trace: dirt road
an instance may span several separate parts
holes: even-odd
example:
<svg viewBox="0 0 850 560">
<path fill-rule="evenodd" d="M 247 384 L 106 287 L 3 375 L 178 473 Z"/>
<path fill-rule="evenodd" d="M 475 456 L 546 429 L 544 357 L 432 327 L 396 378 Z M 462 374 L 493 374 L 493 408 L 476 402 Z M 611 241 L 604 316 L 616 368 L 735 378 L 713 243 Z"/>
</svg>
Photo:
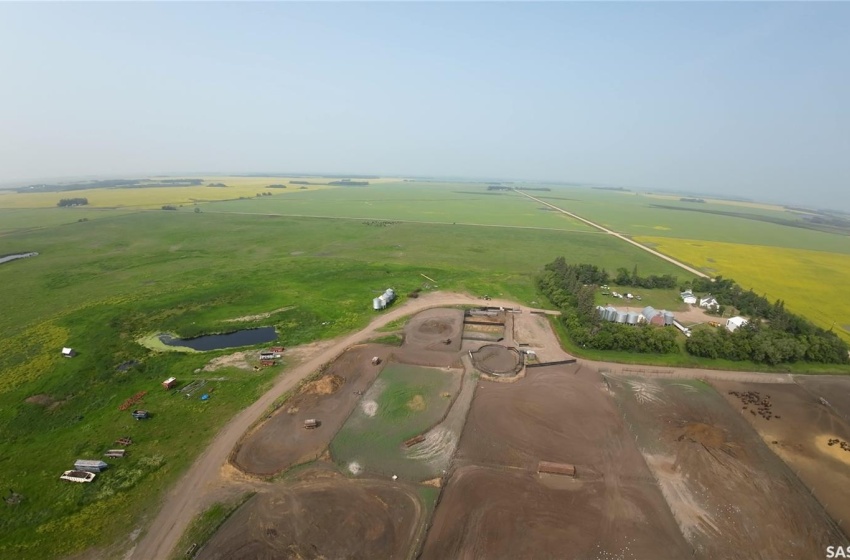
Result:
<svg viewBox="0 0 850 560">
<path fill-rule="evenodd" d="M 514 189 L 514 191 L 527 197 L 528 198 L 573 218 L 635 246 L 673 264 L 699 277 L 708 278 L 709 276 L 702 272 L 672 258 L 637 242 L 625 236 L 579 216 L 539 199 L 519 190 Z"/>
<path fill-rule="evenodd" d="M 234 417 L 218 434 L 207 449 L 166 496 L 161 509 L 145 534 L 125 558 L 136 560 L 163 560 L 167 558 L 190 522 L 200 511 L 204 493 L 216 483 L 229 454 L 242 435 L 278 397 L 294 387 L 323 364 L 332 360 L 352 345 L 375 336 L 377 329 L 398 318 L 433 307 L 467 304 L 513 307 L 516 303 L 500 300 L 486 301 L 465 294 L 434 292 L 406 302 L 376 317 L 365 329 L 334 341 L 283 374 L 272 388 L 253 404 Z"/>
</svg>

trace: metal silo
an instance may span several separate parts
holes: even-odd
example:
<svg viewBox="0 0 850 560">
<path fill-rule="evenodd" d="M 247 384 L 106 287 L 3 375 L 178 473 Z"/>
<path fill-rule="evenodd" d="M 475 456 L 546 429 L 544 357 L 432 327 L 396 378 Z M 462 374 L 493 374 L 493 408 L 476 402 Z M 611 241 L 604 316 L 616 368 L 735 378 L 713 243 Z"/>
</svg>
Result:
<svg viewBox="0 0 850 560">
<path fill-rule="evenodd" d="M 627 315 L 627 323 L 632 325 L 636 325 L 638 323 L 640 315 L 636 312 L 629 312 Z"/>
<path fill-rule="evenodd" d="M 373 309 L 376 310 L 380 310 L 384 308 L 381 298 L 377 297 L 373 299 Z"/>
<path fill-rule="evenodd" d="M 617 314 L 617 310 L 612 306 L 608 306 L 606 309 L 606 313 L 605 318 L 608 321 L 616 321 Z"/>
<path fill-rule="evenodd" d="M 619 311 L 617 312 L 616 321 L 618 323 L 625 323 L 628 315 L 625 311 Z"/>
<path fill-rule="evenodd" d="M 664 317 L 664 322 L 665 326 L 673 325 L 674 319 L 674 315 L 672 312 L 668 311 L 664 311 L 663 313 Z"/>
</svg>

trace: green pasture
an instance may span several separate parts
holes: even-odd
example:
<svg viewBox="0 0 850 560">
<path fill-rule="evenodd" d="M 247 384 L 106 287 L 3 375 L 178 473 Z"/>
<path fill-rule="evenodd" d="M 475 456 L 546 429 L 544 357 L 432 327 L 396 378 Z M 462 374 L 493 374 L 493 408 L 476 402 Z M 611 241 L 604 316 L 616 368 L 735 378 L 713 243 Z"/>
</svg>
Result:
<svg viewBox="0 0 850 560">
<path fill-rule="evenodd" d="M 618 308 L 628 308 L 639 311 L 650 305 L 658 310 L 683 311 L 689 308 L 682 300 L 678 289 L 646 289 L 609 284 L 610 290 L 597 289 L 594 297 L 596 305 L 605 306 L 609 304 Z M 602 291 L 616 291 L 621 294 L 631 293 L 635 295 L 640 295 L 641 300 L 623 298 L 623 299 L 616 298 L 611 295 L 603 295 Z"/>
<path fill-rule="evenodd" d="M 400 182 L 371 185 L 363 187 L 343 187 L 331 189 L 299 192 L 245 200 L 218 202 L 203 205 L 203 212 L 238 212 L 276 214 L 295 216 L 320 216 L 352 218 L 366 220 L 388 220 L 528 227 L 592 232 L 593 228 L 513 192 L 487 191 L 487 184 L 443 183 L 407 183 Z M 193 211 L 190 207 L 182 211 Z"/>
<path fill-rule="evenodd" d="M 365 393 L 358 406 L 332 441 L 330 449 L 334 460 L 342 471 L 347 471 L 352 463 L 358 463 L 365 472 L 376 473 L 389 476 L 394 474 L 414 480 L 423 480 L 440 475 L 428 463 L 407 458 L 404 452 L 403 441 L 425 432 L 441 420 L 450 407 L 452 399 L 441 395 L 445 393 L 453 395 L 459 390 L 461 374 L 440 369 L 392 364 L 384 369 L 370 390 Z M 371 417 L 365 410 L 364 403 L 377 402 L 377 410 Z"/>
<path fill-rule="evenodd" d="M 14 231 L 33 230 L 75 223 L 81 220 L 93 220 L 105 217 L 122 215 L 131 211 L 114 209 L 100 209 L 81 207 L 55 208 L 21 209 L 0 208 L 0 236 Z M 0 254 L 5 254 L 6 250 L 0 249 Z"/>
</svg>

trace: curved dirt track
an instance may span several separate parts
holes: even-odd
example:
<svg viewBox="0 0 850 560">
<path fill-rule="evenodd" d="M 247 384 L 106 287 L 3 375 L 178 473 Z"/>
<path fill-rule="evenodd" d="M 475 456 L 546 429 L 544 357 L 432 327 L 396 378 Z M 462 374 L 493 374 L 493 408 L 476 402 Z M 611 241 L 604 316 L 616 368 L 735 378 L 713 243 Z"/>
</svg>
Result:
<svg viewBox="0 0 850 560">
<path fill-rule="evenodd" d="M 191 521 L 200 511 L 205 491 L 216 483 L 229 454 L 242 435 L 280 395 L 291 389 L 326 362 L 331 361 L 350 346 L 376 335 L 377 329 L 396 319 L 428 308 L 464 304 L 482 304 L 511 307 L 514 303 L 501 300 L 486 301 L 463 294 L 434 292 L 406 302 L 378 316 L 363 330 L 335 340 L 282 375 L 272 388 L 250 406 L 238 414 L 225 425 L 210 444 L 178 482 L 166 495 L 161 509 L 142 538 L 126 558 L 136 560 L 158 560 L 167 558 Z"/>
<path fill-rule="evenodd" d="M 222 429 L 184 475 L 165 496 L 160 510 L 143 536 L 125 558 L 129 560 L 158 560 L 167 558 L 192 520 L 202 509 L 206 493 L 222 480 L 222 468 L 226 465 L 228 456 L 241 437 L 278 397 L 295 386 L 322 365 L 333 360 L 350 346 L 376 336 L 379 328 L 394 320 L 429 308 L 464 304 L 498 306 L 519 308 L 515 302 L 494 299 L 488 302 L 465 294 L 433 292 L 395 307 L 379 315 L 365 328 L 355 333 L 315 346 L 308 347 L 312 352 L 304 352 L 304 360 L 282 374 L 273 387 L 250 406 L 231 419 Z M 635 366 L 581 360 L 583 364 L 612 374 L 658 376 L 694 377 L 704 379 L 717 378 L 730 380 L 751 381 L 754 375 L 762 382 L 793 382 L 790 375 L 663 368 L 648 366 Z M 524 307 L 522 311 L 526 313 L 533 309 Z M 558 314 L 552 311 L 544 311 L 548 314 Z"/>
</svg>

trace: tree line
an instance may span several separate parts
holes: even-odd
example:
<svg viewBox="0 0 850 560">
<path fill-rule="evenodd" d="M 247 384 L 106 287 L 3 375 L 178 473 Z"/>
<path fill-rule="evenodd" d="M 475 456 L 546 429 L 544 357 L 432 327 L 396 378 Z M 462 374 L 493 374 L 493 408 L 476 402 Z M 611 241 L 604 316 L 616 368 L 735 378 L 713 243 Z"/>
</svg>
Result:
<svg viewBox="0 0 850 560">
<path fill-rule="evenodd" d="M 670 328 L 655 328 L 646 324 L 632 325 L 603 321 L 598 315 L 594 301 L 595 285 L 608 283 L 609 275 L 605 270 L 590 264 L 569 265 L 562 256 L 547 265 L 538 279 L 538 287 L 562 312 L 560 319 L 572 341 L 584 348 L 603 350 L 618 350 L 639 353 L 651 353 L 664 354 L 678 351 L 676 330 Z"/>
<path fill-rule="evenodd" d="M 66 199 L 61 199 L 57 204 L 58 207 L 64 207 L 88 205 L 88 198 L 68 198 Z"/>
<path fill-rule="evenodd" d="M 776 364 L 803 361 L 826 363 L 850 363 L 848 344 L 837 336 L 833 331 L 820 328 L 804 318 L 785 309 L 785 301 L 777 299 L 772 304 L 766 297 L 757 295 L 752 289 L 744 290 L 733 280 L 719 276 L 713 280 L 702 278 L 692 281 L 693 290 L 710 291 L 720 304 L 734 307 L 751 319 L 749 323 L 731 333 L 724 329 L 713 331 L 696 331 L 687 341 L 686 348 L 689 353 L 698 356 L 736 360 L 749 360 L 759 363 Z"/>
</svg>

